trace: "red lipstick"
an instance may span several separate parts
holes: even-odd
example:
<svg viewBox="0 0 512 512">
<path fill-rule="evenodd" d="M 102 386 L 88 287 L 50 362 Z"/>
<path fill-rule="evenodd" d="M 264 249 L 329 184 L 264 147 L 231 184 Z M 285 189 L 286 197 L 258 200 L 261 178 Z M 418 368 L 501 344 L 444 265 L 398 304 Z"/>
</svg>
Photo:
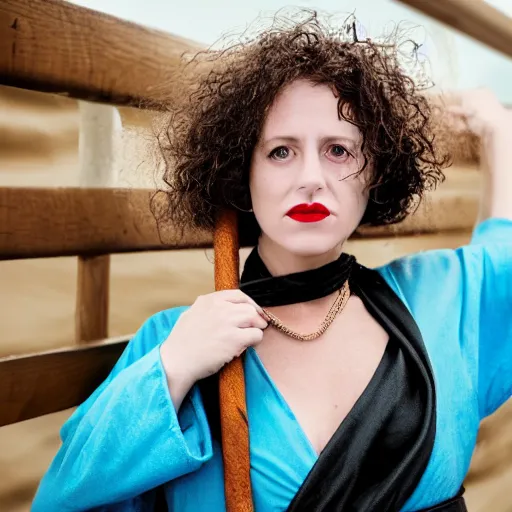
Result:
<svg viewBox="0 0 512 512">
<path fill-rule="evenodd" d="M 324 219 L 330 215 L 330 211 L 326 207 L 320 203 L 316 203 L 308 204 L 304 203 L 295 206 L 288 211 L 286 215 L 294 220 L 300 222 L 316 222 L 320 221 Z"/>
</svg>

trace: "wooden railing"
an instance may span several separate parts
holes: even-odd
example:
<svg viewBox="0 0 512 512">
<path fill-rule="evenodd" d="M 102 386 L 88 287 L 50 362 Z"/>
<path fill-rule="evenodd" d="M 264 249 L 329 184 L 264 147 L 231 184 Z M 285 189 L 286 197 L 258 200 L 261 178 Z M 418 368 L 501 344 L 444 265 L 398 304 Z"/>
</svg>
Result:
<svg viewBox="0 0 512 512">
<path fill-rule="evenodd" d="M 60 0 L 1 0 L 0 5 L 0 75 L 3 84 L 41 91 L 68 95 L 75 98 L 112 104 L 137 106 L 141 103 L 159 103 L 170 94 L 169 88 L 174 82 L 173 73 L 179 65 L 182 53 L 202 49 L 199 45 L 185 39 L 143 27 Z"/>
<path fill-rule="evenodd" d="M 482 0 L 397 0 L 473 38 L 512 58 L 512 19 L 506 16 L 500 11 Z"/>
<path fill-rule="evenodd" d="M 107 138 L 89 137 L 97 127 L 90 125 L 92 102 L 104 103 L 99 116 L 108 134 L 115 111 L 113 105 L 158 107 L 171 93 L 183 52 L 200 50 L 200 45 L 175 36 L 152 30 L 58 0 L 0 0 L 0 84 L 65 95 L 84 101 L 81 105 L 83 119 L 89 119 L 82 125 L 81 176 L 84 187 L 47 189 L 29 188 L 0 188 L 0 260 L 66 256 L 77 256 L 79 260 L 76 312 L 76 338 L 69 348 L 0 359 L 0 426 L 68 408 L 81 403 L 106 376 L 125 346 L 127 338 L 107 339 L 109 257 L 111 253 L 210 247 L 212 242 L 209 233 L 186 233 L 180 239 L 169 224 L 164 237 L 149 207 L 154 191 L 129 189 L 103 188 L 110 180 L 112 148 Z M 476 217 L 479 179 L 478 172 L 452 170 L 446 185 L 433 195 L 425 207 L 407 221 L 395 227 L 362 230 L 358 236 L 384 237 L 449 230 L 469 232 Z M 473 11 L 458 5 L 457 15 L 460 20 Z M 505 23 L 502 19 L 489 22 L 494 26 Z M 456 2 L 442 1 L 443 5 L 455 6 Z"/>
</svg>

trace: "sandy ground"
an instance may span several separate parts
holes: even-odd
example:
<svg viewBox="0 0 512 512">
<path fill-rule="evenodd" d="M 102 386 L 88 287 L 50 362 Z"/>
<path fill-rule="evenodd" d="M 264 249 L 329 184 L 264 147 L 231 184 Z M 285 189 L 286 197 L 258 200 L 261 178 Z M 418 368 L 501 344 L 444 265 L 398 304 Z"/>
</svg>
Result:
<svg viewBox="0 0 512 512">
<path fill-rule="evenodd" d="M 54 97 L 28 94 L 0 88 L 0 185 L 49 186 L 78 184 L 78 116 L 75 102 Z M 0 356 L 69 345 L 73 337 L 74 300 L 76 289 L 76 261 L 72 258 L 0 262 Z M 191 302 L 199 294 L 213 289 L 212 254 L 207 251 L 173 252 L 114 256 L 112 260 L 110 334 L 114 336 L 134 332 L 148 316 L 161 309 Z M 70 413 L 66 411 L 0 429 L 0 512 L 27 512 L 37 484 L 59 446 L 58 430 Z M 469 508 L 472 512 L 512 512 L 510 489 L 512 485 L 512 402 L 484 423 L 467 484 Z M 464 243 L 468 238 L 430 237 L 375 242 L 365 241 L 354 243 L 350 248 L 364 264 L 376 265 L 408 252 L 436 247 L 449 247 Z M 129 183 L 138 182 L 142 176 L 131 174 L 123 167 L 122 179 Z M 145 180 L 149 173 L 141 171 Z"/>
</svg>

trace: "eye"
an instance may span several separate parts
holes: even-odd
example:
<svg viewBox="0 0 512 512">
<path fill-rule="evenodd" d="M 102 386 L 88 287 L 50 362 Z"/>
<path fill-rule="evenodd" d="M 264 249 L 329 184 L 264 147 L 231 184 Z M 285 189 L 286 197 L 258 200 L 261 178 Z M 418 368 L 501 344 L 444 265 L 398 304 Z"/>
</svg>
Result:
<svg viewBox="0 0 512 512">
<path fill-rule="evenodd" d="M 270 158 L 277 160 L 283 160 L 285 159 L 289 156 L 290 152 L 289 148 L 288 148 L 284 146 L 280 146 L 271 151 L 269 155 Z"/>
<path fill-rule="evenodd" d="M 338 144 L 331 145 L 328 151 L 329 155 L 335 158 L 336 159 L 343 159 L 349 156 L 349 154 L 347 150 L 342 146 Z"/>
</svg>

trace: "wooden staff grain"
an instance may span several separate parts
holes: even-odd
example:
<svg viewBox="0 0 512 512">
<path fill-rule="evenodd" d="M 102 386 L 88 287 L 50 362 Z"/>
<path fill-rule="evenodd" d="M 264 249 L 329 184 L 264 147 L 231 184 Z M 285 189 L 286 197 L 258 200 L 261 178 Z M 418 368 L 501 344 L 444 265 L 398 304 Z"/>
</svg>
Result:
<svg viewBox="0 0 512 512">
<path fill-rule="evenodd" d="M 241 358 L 236 358 L 221 370 L 219 378 L 219 386 L 222 440 L 222 450 L 224 469 L 224 481 L 226 501 L 226 511 L 231 512 L 252 512 L 253 508 L 250 474 L 250 461 L 249 432 L 243 363 Z M 239 242 L 238 237 L 237 214 L 233 211 L 222 211 L 219 216 L 216 223 L 214 235 L 215 265 L 215 290 L 238 289 L 239 279 Z"/>
</svg>

